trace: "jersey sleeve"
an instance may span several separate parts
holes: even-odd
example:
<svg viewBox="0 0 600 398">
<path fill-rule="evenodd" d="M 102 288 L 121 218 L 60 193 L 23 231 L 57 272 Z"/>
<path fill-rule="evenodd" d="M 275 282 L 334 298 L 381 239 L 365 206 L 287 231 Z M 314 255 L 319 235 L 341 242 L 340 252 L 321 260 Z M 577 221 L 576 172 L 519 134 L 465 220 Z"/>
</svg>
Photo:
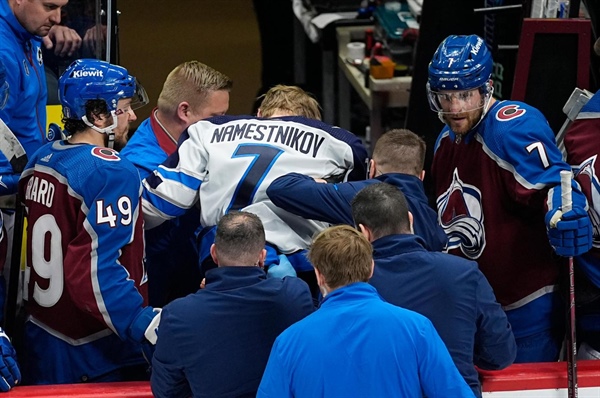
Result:
<svg viewBox="0 0 600 398">
<path fill-rule="evenodd" d="M 350 196 L 350 199 L 339 190 L 339 187 L 348 185 L 350 183 L 332 184 L 319 183 L 309 176 L 296 173 L 291 173 L 275 179 L 267 189 L 267 194 L 272 202 L 277 206 L 285 210 L 304 218 L 322 221 L 334 224 L 344 224 L 353 225 L 353 219 L 350 211 L 350 200 L 354 195 Z"/>
<path fill-rule="evenodd" d="M 533 202 L 539 201 L 546 204 L 549 210 L 557 205 L 556 198 L 560 198 L 560 171 L 570 169 L 557 146 L 553 132 L 542 114 L 537 110 L 524 104 L 512 102 L 499 107 L 489 116 L 495 118 L 494 131 L 490 138 L 486 140 L 488 155 L 496 161 L 500 167 L 512 173 L 514 180 L 506 182 L 508 191 L 513 195 L 513 199 L 519 203 L 527 205 Z M 573 204 L 585 207 L 585 200 L 576 182 L 573 182 Z"/>
<path fill-rule="evenodd" d="M 65 262 L 90 263 L 90 272 L 93 295 L 83 295 L 74 300 L 83 311 L 97 307 L 100 320 L 108 327 L 123 339 L 129 337 L 140 342 L 144 336 L 133 336 L 131 330 L 145 327 L 134 325 L 138 321 L 150 323 L 152 309 L 144 306 L 144 300 L 130 275 L 130 271 L 143 272 L 143 245 L 134 246 L 133 241 L 142 239 L 141 218 L 139 201 L 141 190 L 138 174 L 132 165 L 124 170 L 120 161 L 116 167 L 99 167 L 93 181 L 89 181 L 90 192 L 85 204 L 89 209 L 85 215 L 80 235 L 73 240 L 66 255 Z M 77 292 L 82 281 L 78 271 L 79 267 L 68 267 L 74 274 L 63 277 L 70 291 Z M 133 249 L 138 251 L 130 256 L 127 252 Z M 137 263 L 124 265 L 123 260 Z"/>
<path fill-rule="evenodd" d="M 188 209 L 194 205 L 198 198 L 198 193 L 201 184 L 207 173 L 206 167 L 208 159 L 208 154 L 202 142 L 203 125 L 199 123 L 189 127 L 176 152 L 171 155 L 149 176 L 143 182 L 143 211 L 147 229 L 153 228 L 166 220 L 183 215 Z"/>
<path fill-rule="evenodd" d="M 491 370 L 497 370 L 505 368 L 513 363 L 517 352 L 517 348 L 514 336 L 512 330 L 505 313 L 498 302 L 497 302 L 490 284 L 481 272 L 477 271 L 477 278 L 478 280 L 476 294 L 477 304 L 477 329 L 475 337 L 474 358 L 474 364 L 482 369 Z"/>
</svg>

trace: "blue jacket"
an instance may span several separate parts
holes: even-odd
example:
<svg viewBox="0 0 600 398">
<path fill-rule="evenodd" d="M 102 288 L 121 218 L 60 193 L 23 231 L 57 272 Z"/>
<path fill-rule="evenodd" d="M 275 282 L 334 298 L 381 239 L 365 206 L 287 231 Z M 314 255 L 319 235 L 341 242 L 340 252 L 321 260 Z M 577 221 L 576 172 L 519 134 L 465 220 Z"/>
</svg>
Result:
<svg viewBox="0 0 600 398">
<path fill-rule="evenodd" d="M 473 397 L 473 393 L 458 372 L 451 359 L 446 348 L 429 320 L 416 313 L 384 302 L 373 287 L 365 283 L 355 283 L 335 290 L 326 296 L 319 310 L 290 327 L 278 337 L 273 347 L 258 393 L 259 398 L 308 397 L 422 397 L 423 393 L 429 398 L 442 397 Z"/>
<path fill-rule="evenodd" d="M 290 325 L 313 312 L 313 303 L 308 287 L 302 280 L 295 278 L 266 278 L 266 274 L 259 267 L 219 267 L 206 273 L 206 287 L 196 293 L 174 301 L 165 307 L 162 312 L 151 378 L 152 391 L 156 397 L 236 397 L 255 396 L 273 343 L 278 335 Z"/>
<path fill-rule="evenodd" d="M 29 158 L 46 142 L 46 112 L 47 88 L 41 49 L 41 39 L 27 32 L 14 15 L 8 4 L 8 0 L 0 0 L 0 58 L 5 65 L 7 73 L 6 77 L 10 91 L 8 101 L 4 109 L 0 110 L 0 117 L 13 132 L 24 148 Z M 10 182 L 5 189 L 0 183 L 0 195 L 16 193 L 17 178 L 3 178 L 2 183 Z M 13 175 L 11 166 L 4 154 L 0 154 L 0 175 Z"/>
<path fill-rule="evenodd" d="M 201 280 L 195 232 L 199 226 L 199 220 L 200 216 L 198 208 L 192 207 L 182 216 L 167 221 L 157 227 L 144 232 L 146 241 L 146 262 L 149 278 L 149 303 L 153 306 L 162 307 L 175 298 L 182 297 L 196 291 Z M 143 121 L 120 154 L 134 164 L 139 172 L 141 179 L 145 178 L 153 172 L 172 153 L 176 151 L 177 146 L 167 135 L 156 121 L 153 110 L 150 117 Z"/>
<path fill-rule="evenodd" d="M 279 207 L 292 213 L 306 218 L 328 222 L 332 224 L 343 224 L 354 225 L 351 206 L 351 201 L 361 189 L 375 183 L 384 182 L 399 188 L 406 197 L 410 210 L 414 217 L 414 227 L 415 233 L 424 239 L 429 250 L 441 251 L 446 247 L 447 237 L 444 231 L 438 224 L 436 211 L 429 206 L 422 181 L 416 177 L 408 174 L 392 173 L 382 175 L 373 179 L 333 184 L 325 184 L 316 182 L 310 177 L 295 173 L 291 173 L 274 180 L 267 190 L 267 194 L 272 202 Z"/>
<path fill-rule="evenodd" d="M 477 396 L 481 396 L 478 374 L 473 365 L 489 370 L 501 369 L 513 363 L 517 350 L 515 340 L 505 313 L 496 301 L 494 294 L 488 282 L 478 268 L 476 263 L 450 254 L 425 251 L 422 238 L 413 235 L 389 235 L 373 241 L 375 267 L 374 274 L 369 283 L 375 287 L 383 298 L 392 304 L 415 311 L 431 320 L 450 353 L 458 369 Z"/>
</svg>

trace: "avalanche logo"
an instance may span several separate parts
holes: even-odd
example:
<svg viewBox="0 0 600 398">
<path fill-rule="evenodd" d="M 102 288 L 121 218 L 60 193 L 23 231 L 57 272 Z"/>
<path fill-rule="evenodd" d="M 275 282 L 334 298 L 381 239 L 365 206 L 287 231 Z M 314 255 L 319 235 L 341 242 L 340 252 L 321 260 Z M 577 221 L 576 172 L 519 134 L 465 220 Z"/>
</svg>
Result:
<svg viewBox="0 0 600 398">
<path fill-rule="evenodd" d="M 118 152 L 112 149 L 103 147 L 94 147 L 91 152 L 93 156 L 109 161 L 119 161 L 120 159 L 118 155 Z"/>
<path fill-rule="evenodd" d="M 497 111 L 496 116 L 497 121 L 506 121 L 520 117 L 526 113 L 526 109 L 522 109 L 517 105 L 513 104 L 504 106 Z"/>
<path fill-rule="evenodd" d="M 453 180 L 448 190 L 438 197 L 437 201 L 438 215 L 438 220 L 449 238 L 448 249 L 460 248 L 463 254 L 470 259 L 474 260 L 480 257 L 485 247 L 485 232 L 483 224 L 483 215 L 480 190 L 474 186 L 466 184 L 461 181 L 456 168 L 453 173 Z"/>
<path fill-rule="evenodd" d="M 588 200 L 588 211 L 593 227 L 593 247 L 600 248 L 600 214 L 597 213 L 600 211 L 600 183 L 595 172 L 595 163 L 598 155 L 595 155 L 582 162 L 579 166 L 573 167 L 574 171 L 574 177 L 580 185 L 583 192 Z"/>
</svg>

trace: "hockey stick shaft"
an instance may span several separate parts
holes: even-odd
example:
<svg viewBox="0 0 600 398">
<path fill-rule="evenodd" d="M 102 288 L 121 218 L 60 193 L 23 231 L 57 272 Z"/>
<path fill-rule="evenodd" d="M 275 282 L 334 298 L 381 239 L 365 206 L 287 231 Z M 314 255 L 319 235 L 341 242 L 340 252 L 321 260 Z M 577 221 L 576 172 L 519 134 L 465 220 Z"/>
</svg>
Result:
<svg viewBox="0 0 600 398">
<path fill-rule="evenodd" d="M 577 351 L 576 342 L 575 296 L 574 285 L 574 268 L 573 257 L 568 257 L 569 293 L 569 315 L 566 348 L 567 348 L 568 398 L 574 398 L 578 397 L 577 378 L 576 351 Z M 572 209 L 572 200 L 571 183 L 572 175 L 571 171 L 564 170 L 560 172 L 561 182 L 561 202 L 562 212 L 565 213 Z"/>
</svg>

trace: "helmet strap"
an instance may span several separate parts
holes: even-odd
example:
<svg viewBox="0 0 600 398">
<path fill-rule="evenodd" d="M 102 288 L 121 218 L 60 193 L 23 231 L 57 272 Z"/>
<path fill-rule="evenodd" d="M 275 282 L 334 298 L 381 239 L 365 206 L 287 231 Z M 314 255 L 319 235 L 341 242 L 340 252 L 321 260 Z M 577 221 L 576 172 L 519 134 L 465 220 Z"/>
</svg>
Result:
<svg viewBox="0 0 600 398">
<path fill-rule="evenodd" d="M 108 147 L 112 149 L 114 145 L 114 139 L 115 135 L 114 130 L 117 126 L 118 122 L 116 111 L 111 111 L 112 124 L 106 127 L 101 128 L 91 123 L 85 115 L 82 117 L 82 121 L 89 127 L 95 131 L 102 134 L 106 134 L 108 137 Z"/>
<path fill-rule="evenodd" d="M 491 102 L 491 100 L 493 96 L 494 88 L 490 83 L 489 81 L 485 84 L 486 87 L 486 91 L 483 109 L 482 113 L 478 122 L 472 127 L 471 131 L 473 130 L 479 125 L 486 115 L 489 109 Z"/>
</svg>

